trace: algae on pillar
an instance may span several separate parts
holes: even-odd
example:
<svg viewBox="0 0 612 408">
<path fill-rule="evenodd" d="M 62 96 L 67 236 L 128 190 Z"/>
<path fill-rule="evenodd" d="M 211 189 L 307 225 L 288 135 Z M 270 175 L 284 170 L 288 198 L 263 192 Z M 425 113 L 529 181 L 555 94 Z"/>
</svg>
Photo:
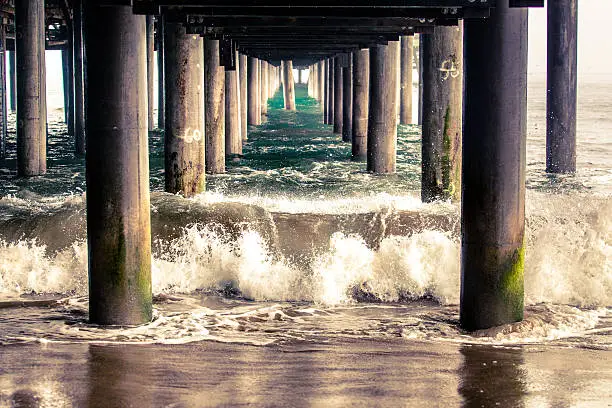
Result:
<svg viewBox="0 0 612 408">
<path fill-rule="evenodd" d="M 239 58 L 239 71 L 240 93 L 240 98 L 241 130 L 242 140 L 247 140 L 248 136 L 247 127 L 248 127 L 247 120 L 248 102 L 247 91 L 248 87 L 247 76 L 247 56 L 240 53 Z"/>
<path fill-rule="evenodd" d="M 205 38 L 204 42 L 204 73 L 205 83 L 204 87 L 205 111 L 205 144 L 206 172 L 210 174 L 225 173 L 225 70 L 220 64 L 220 55 L 219 40 Z"/>
<path fill-rule="evenodd" d="M 400 124 L 412 124 L 412 112 L 413 106 L 412 102 L 413 94 L 413 36 L 401 36 L 401 43 L 400 72 L 401 77 L 400 98 Z"/>
<path fill-rule="evenodd" d="M 92 323 L 107 325 L 135 325 L 149 322 L 152 318 L 150 206 L 149 187 L 147 101 L 146 17 L 134 15 L 130 6 L 102 6 L 97 2 L 86 2 L 84 10 L 84 34 L 87 65 L 87 147 L 86 160 L 89 287 L 89 316 Z"/>
<path fill-rule="evenodd" d="M 15 3 L 16 56 L 17 76 L 16 80 L 17 94 L 17 174 L 21 176 L 33 176 L 46 174 L 46 103 L 45 54 L 45 9 L 43 0 L 20 0 Z"/>
<path fill-rule="evenodd" d="M 370 91 L 368 120 L 367 155 L 367 170 L 376 173 L 394 173 L 396 168 L 397 123 L 398 103 L 398 73 L 399 41 L 389 41 L 387 45 L 377 45 L 370 48 L 370 77 L 369 81 Z"/>
<path fill-rule="evenodd" d="M 352 62 L 353 79 L 352 132 L 352 157 L 356 160 L 365 160 L 367 156 L 368 106 L 369 108 L 369 77 L 370 63 L 369 59 L 370 53 L 369 49 L 365 48 L 353 53 Z"/>
<path fill-rule="evenodd" d="M 283 83 L 284 93 L 284 106 L 286 110 L 294 111 L 296 110 L 295 99 L 295 92 L 293 74 L 293 65 L 291 60 L 284 61 L 281 62 L 282 66 Z"/>
<path fill-rule="evenodd" d="M 343 115 L 342 138 L 344 142 L 352 142 L 352 128 L 353 106 L 353 87 L 352 83 L 353 79 L 352 66 L 352 54 L 349 52 L 348 57 L 347 66 L 342 68 L 343 88 L 343 110 L 342 108 Z"/>
<path fill-rule="evenodd" d="M 576 122 L 577 100 L 577 20 L 578 6 L 578 0 L 549 0 L 547 5 L 548 15 L 547 100 L 547 110 L 546 171 L 550 173 L 572 173 L 576 171 Z"/>
<path fill-rule="evenodd" d="M 248 57 L 248 66 L 247 70 L 248 86 L 247 96 L 248 104 L 248 116 L 247 120 L 249 125 L 261 125 L 261 118 L 259 106 L 260 104 L 260 99 L 258 91 L 259 66 L 257 58 L 252 57 Z"/>
<path fill-rule="evenodd" d="M 165 151 L 165 191 L 175 194 L 179 193 L 186 197 L 192 196 L 205 190 L 205 148 L 204 127 L 203 40 L 200 36 L 187 34 L 183 24 L 167 22 L 165 29 L 165 80 L 166 90 Z"/>
<path fill-rule="evenodd" d="M 421 43 L 423 51 L 423 108 L 421 195 L 423 203 L 443 199 L 459 200 L 461 189 L 461 153 L 463 82 L 463 46 L 462 23 L 457 27 L 435 27 L 434 32 L 426 36 Z"/>
<path fill-rule="evenodd" d="M 523 8 L 510 8 L 507 2 L 498 2 L 489 19 L 464 21 L 464 59 L 466 66 L 464 74 L 464 106 L 461 222 L 462 226 L 460 325 L 465 330 L 476 330 L 523 320 L 523 292 L 524 252 L 527 97 L 527 34 L 528 10 Z"/>
</svg>

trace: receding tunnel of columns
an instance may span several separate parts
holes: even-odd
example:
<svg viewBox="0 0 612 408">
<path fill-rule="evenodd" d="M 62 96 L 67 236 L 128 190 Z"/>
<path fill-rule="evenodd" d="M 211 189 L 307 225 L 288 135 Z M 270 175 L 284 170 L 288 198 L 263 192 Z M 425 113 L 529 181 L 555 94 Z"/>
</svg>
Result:
<svg viewBox="0 0 612 408">
<path fill-rule="evenodd" d="M 241 157 L 244 140 L 270 115 L 269 99 L 281 94 L 285 111 L 298 111 L 296 83 L 307 77 L 307 93 L 317 104 L 321 122 L 351 146 L 351 159 L 364 162 L 363 168 L 381 177 L 396 170 L 398 124 L 422 123 L 422 200 L 429 201 L 443 199 L 462 200 L 462 254 L 461 325 L 470 331 L 523 319 L 523 268 L 527 9 L 522 7 L 536 2 L 501 1 L 494 7 L 469 8 L 460 1 L 450 15 L 441 8 L 422 8 L 427 19 L 419 18 L 419 8 L 410 9 L 411 16 L 397 17 L 391 9 L 383 16 L 335 16 L 338 25 L 330 29 L 328 17 L 319 10 L 296 17 L 280 13 L 262 18 L 256 8 L 246 17 L 223 19 L 222 14 L 178 12 L 159 6 L 160 17 L 144 16 L 136 7 L 74 1 L 69 40 L 74 78 L 69 129 L 75 133 L 77 154 L 87 146 L 88 218 L 90 265 L 90 320 L 104 324 L 139 324 L 151 318 L 149 204 L 146 129 L 153 129 L 153 49 L 158 50 L 159 104 L 158 126 L 165 131 L 165 189 L 188 197 L 205 190 L 205 174 L 225 173 L 226 160 Z M 44 91 L 43 26 L 44 4 L 39 0 L 21 1 L 15 11 L 17 60 L 18 172 L 25 176 L 45 173 Z M 557 139 L 549 150 L 549 168 L 570 171 L 575 167 L 575 107 L 559 102 L 562 96 L 553 93 L 551 108 L 561 111 L 570 123 L 567 146 Z M 422 103 L 418 119 L 412 116 L 413 61 L 418 60 Z M 576 7 L 570 0 L 550 9 L 554 19 L 571 21 L 576 16 L 561 7 Z M 552 57 L 553 77 L 563 78 L 575 57 L 565 66 Z M 413 54 L 413 34 L 420 33 L 418 56 Z M 570 23 L 567 38 L 575 48 Z M 553 41 L 552 50 L 567 50 Z"/>
</svg>

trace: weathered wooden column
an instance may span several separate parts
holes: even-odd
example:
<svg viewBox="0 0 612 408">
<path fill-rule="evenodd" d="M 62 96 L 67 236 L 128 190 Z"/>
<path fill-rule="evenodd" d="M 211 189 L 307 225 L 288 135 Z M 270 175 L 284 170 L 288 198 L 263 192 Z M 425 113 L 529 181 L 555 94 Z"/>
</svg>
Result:
<svg viewBox="0 0 612 408">
<path fill-rule="evenodd" d="M 74 124 L 75 154 L 84 156 L 86 147 L 85 99 L 84 73 L 86 68 L 85 66 L 83 40 L 83 0 L 74 0 L 73 29 L 73 48 L 74 70 Z"/>
<path fill-rule="evenodd" d="M 370 52 L 368 48 L 353 52 L 352 60 L 353 64 L 352 68 L 353 74 L 353 108 L 352 113 L 353 117 L 352 122 L 352 157 L 356 160 L 365 160 L 367 156 L 368 107 L 369 105 L 369 77 L 370 63 L 369 58 Z"/>
<path fill-rule="evenodd" d="M 367 170 L 376 173 L 393 173 L 396 169 L 397 122 L 398 104 L 398 73 L 399 41 L 389 41 L 387 45 L 377 45 L 370 48 L 369 110 L 368 115 L 367 160 Z"/>
<path fill-rule="evenodd" d="M 334 62 L 334 109 L 333 132 L 336 133 L 342 134 L 343 122 L 343 75 L 344 56 L 336 56 Z"/>
<path fill-rule="evenodd" d="M 6 157 L 6 145 L 8 121 L 8 109 L 7 104 L 8 100 L 7 96 L 6 65 L 7 56 L 6 43 L 6 28 L 4 24 L 0 24 L 0 158 Z M 65 97 L 66 93 L 64 93 Z"/>
<path fill-rule="evenodd" d="M 225 70 L 220 64 L 219 40 L 210 39 L 206 38 L 204 42 L 205 114 L 205 146 L 206 172 L 210 174 L 225 173 Z"/>
<path fill-rule="evenodd" d="M 258 89 L 258 80 L 259 76 L 258 61 L 255 57 L 248 57 L 248 66 L 247 70 L 248 86 L 247 97 L 248 95 L 248 125 L 261 125 L 261 117 L 259 108 L 260 100 Z"/>
<path fill-rule="evenodd" d="M 335 77 L 335 62 L 333 57 L 328 60 L 328 81 L 327 85 L 328 97 L 327 104 L 328 108 L 327 113 L 327 120 L 326 124 L 333 125 L 334 123 L 334 99 L 335 83 L 334 85 Z"/>
<path fill-rule="evenodd" d="M 17 175 L 22 176 L 34 176 L 44 174 L 46 170 L 46 111 L 45 44 L 45 12 L 43 0 L 23 0 L 15 2 L 16 55 L 17 73 Z"/>
<path fill-rule="evenodd" d="M 400 124 L 412 124 L 412 110 L 413 106 L 412 102 L 413 94 L 413 36 L 401 36 L 401 59 L 400 63 L 401 77 L 400 100 Z"/>
<path fill-rule="evenodd" d="M 558 0 L 548 2 L 547 7 L 548 18 L 547 67 L 547 106 L 546 171 L 550 173 L 572 173 L 576 171 L 576 122 L 577 100 L 577 28 L 578 0 Z"/>
<path fill-rule="evenodd" d="M 148 86 L 147 90 L 148 98 L 148 130 L 154 130 L 154 54 L 154 20 L 153 16 L 147 16 L 146 19 L 147 34 L 146 32 L 147 54 L 147 82 Z"/>
<path fill-rule="evenodd" d="M 464 27 L 464 118 L 463 131 L 461 276 L 460 326 L 467 330 L 475 330 L 520 321 L 523 317 L 523 299 L 526 139 L 528 10 L 521 8 L 508 8 L 508 1 L 501 1 L 493 8 L 489 19 L 477 20 L 465 20 Z"/>
<path fill-rule="evenodd" d="M 157 22 L 157 62 L 158 82 L 157 80 L 158 88 L 158 128 L 163 129 L 165 128 L 165 106 L 166 102 L 165 69 L 165 48 L 164 44 L 165 32 L 165 22 L 163 16 L 159 16 Z M 202 67 L 202 62 L 200 62 L 200 66 Z"/>
<path fill-rule="evenodd" d="M 261 81 L 262 79 L 261 88 L 261 109 L 262 115 L 267 115 L 268 113 L 269 86 L 269 65 L 267 61 L 262 60 L 261 63 Z"/>
<path fill-rule="evenodd" d="M 238 155 L 242 154 L 242 146 L 241 127 L 240 123 L 239 88 L 238 72 L 235 70 L 226 70 L 225 73 L 225 155 Z"/>
<path fill-rule="evenodd" d="M 295 92 L 293 74 L 293 66 L 291 60 L 281 61 L 283 73 L 284 100 L 284 106 L 286 110 L 294 111 L 296 110 L 295 99 Z"/>
<path fill-rule="evenodd" d="M 463 70 L 463 40 L 461 22 L 458 27 L 435 27 L 434 33 L 427 36 L 422 43 L 423 53 L 423 107 L 421 197 L 423 202 L 430 202 L 441 199 L 459 200 L 461 189 L 461 153 Z"/>
<path fill-rule="evenodd" d="M 84 10 L 85 48 L 87 63 L 87 152 L 86 157 L 89 288 L 89 318 L 92 323 L 107 325 L 135 325 L 149 322 L 152 318 L 151 249 L 147 119 L 147 76 L 146 17 L 134 15 L 130 6 L 100 6 L 98 2 L 86 1 Z"/>
<path fill-rule="evenodd" d="M 74 59 L 73 55 L 74 53 L 73 36 L 72 32 L 73 28 L 72 20 L 68 25 L 68 38 L 66 47 L 62 50 L 63 62 L 63 72 L 65 73 L 64 84 L 65 105 L 64 108 L 68 134 L 74 135 Z"/>
<path fill-rule="evenodd" d="M 352 64 L 353 66 L 352 57 L 352 53 L 348 53 L 348 57 L 347 66 L 342 68 L 343 88 L 343 107 L 342 109 L 343 115 L 342 138 L 344 142 L 352 142 L 352 134 L 353 102 L 353 81 Z"/>
<path fill-rule="evenodd" d="M 68 127 L 69 123 L 68 114 L 69 99 L 71 94 L 69 85 L 70 71 L 69 67 L 71 64 L 68 53 L 66 48 L 61 48 L 62 68 L 63 106 L 64 110 L 64 121 Z M 2 37 L 3 30 L 0 25 L 0 38 Z M 0 43 L 2 42 L 1 38 L 0 39 Z M 5 55 L 2 53 L 2 57 Z"/>
<path fill-rule="evenodd" d="M 10 85 L 9 102 L 10 110 L 15 113 L 17 108 L 16 89 L 16 54 L 15 50 L 9 52 L 9 72 L 8 77 Z"/>
<path fill-rule="evenodd" d="M 417 121 L 418 125 L 422 125 L 423 113 L 423 65 L 424 61 L 423 54 L 423 49 L 422 45 L 426 38 L 428 34 L 421 33 L 419 36 L 419 43 L 418 66 L 419 85 L 418 92 L 418 117 Z"/>
<path fill-rule="evenodd" d="M 240 93 L 240 100 L 241 122 L 241 134 L 242 140 L 247 140 L 248 136 L 247 127 L 247 118 L 248 104 L 247 91 L 248 87 L 247 76 L 247 56 L 239 53 L 239 71 Z"/>
<path fill-rule="evenodd" d="M 183 24 L 167 22 L 165 26 L 164 46 L 165 56 L 166 117 L 165 124 L 165 191 L 175 194 L 179 193 L 186 197 L 193 196 L 205 190 L 204 84 L 204 62 L 203 39 L 198 35 L 187 34 Z"/>
</svg>

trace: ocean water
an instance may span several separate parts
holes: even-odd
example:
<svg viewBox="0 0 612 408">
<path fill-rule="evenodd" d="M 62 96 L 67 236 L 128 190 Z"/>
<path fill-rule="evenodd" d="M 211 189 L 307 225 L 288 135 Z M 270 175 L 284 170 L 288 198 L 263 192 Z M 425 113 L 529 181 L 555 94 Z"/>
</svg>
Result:
<svg viewBox="0 0 612 408">
<path fill-rule="evenodd" d="M 340 371 L 352 365 L 349 360 L 364 355 L 418 357 L 420 369 L 432 388 L 447 380 L 454 385 L 443 393 L 451 405 L 490 406 L 506 401 L 502 406 L 598 406 L 612 399 L 612 366 L 608 358 L 612 343 L 612 82 L 597 77 L 580 78 L 578 123 L 578 174 L 555 176 L 545 174 L 545 85 L 540 77 L 530 78 L 527 164 L 525 321 L 475 333 L 465 333 L 457 327 L 460 278 L 459 207 L 451 202 L 420 203 L 420 127 L 400 125 L 398 136 L 398 172 L 390 176 L 375 176 L 365 172 L 365 164 L 350 160 L 350 146 L 323 124 L 319 104 L 307 97 L 305 87 L 297 87 L 297 112 L 284 112 L 279 92 L 271 101 L 266 123 L 250 129 L 243 156 L 228 158 L 226 174 L 207 177 L 207 192 L 189 200 L 163 193 L 163 133 L 152 132 L 149 139 L 152 206 L 154 321 L 140 327 L 104 328 L 87 323 L 87 264 L 84 161 L 72 154 L 72 144 L 58 110 L 50 113 L 48 174 L 30 179 L 16 179 L 14 129 L 9 129 L 8 158 L 0 164 L 0 353 L 12 362 L 0 374 L 0 406 L 13 404 L 22 382 L 26 398 L 44 400 L 45 392 L 73 406 L 93 403 L 75 389 L 79 377 L 53 371 L 51 391 L 13 371 L 31 370 L 32 364 L 65 366 L 84 359 L 95 372 L 99 360 L 118 360 L 91 378 L 119 373 L 127 362 L 140 368 L 132 353 L 151 359 L 161 352 L 174 378 L 186 370 L 199 371 L 202 365 L 224 377 L 233 369 L 208 361 L 195 368 L 189 356 L 199 350 L 223 361 L 223 353 L 244 355 L 246 363 L 264 348 L 274 367 L 290 367 L 292 372 L 307 369 L 304 361 L 277 357 L 301 352 L 337 356 L 340 349 L 352 356 L 337 363 Z M 347 388 L 326 393 L 327 383 L 297 384 L 280 379 L 276 387 L 295 386 L 314 398 L 309 405 L 365 405 L 376 400 L 376 391 L 352 392 L 350 376 L 337 377 Z M 244 398 L 233 401 L 227 383 L 209 405 L 255 403 L 274 389 L 270 384 L 254 390 L 244 385 L 259 379 L 252 373 L 237 386 Z M 491 377 L 474 368 L 498 363 L 517 373 L 494 369 L 493 378 L 516 377 L 517 387 L 504 391 L 505 384 L 483 391 Z M 410 396 L 398 391 L 402 386 L 392 383 L 389 389 L 400 393 L 386 402 L 436 406 L 425 389 Z M 140 405 L 126 388 L 109 386 L 123 406 Z M 158 387 L 168 387 L 161 378 L 124 373 L 135 387 L 147 379 Z M 190 399 L 201 382 L 177 381 L 191 391 L 181 406 L 201 405 Z M 24 363 L 20 359 L 26 354 L 44 350 L 49 360 Z M 561 405 L 548 401 L 551 394 L 577 381 L 581 386 L 560 394 Z M 293 405 L 289 387 L 272 405 Z M 575 369 L 555 367 L 554 358 L 574 362 Z M 370 359 L 356 375 L 363 376 L 377 364 Z M 444 359 L 456 368 L 440 378 Z M 93 395 L 94 406 L 104 406 L 101 395 Z M 553 359 L 543 364 L 537 353 L 543 353 Z M 599 370 L 599 375 L 592 378 L 583 373 Z M 68 387 L 72 393 L 61 394 L 61 387 Z M 551 379 L 562 376 L 556 387 Z"/>
</svg>

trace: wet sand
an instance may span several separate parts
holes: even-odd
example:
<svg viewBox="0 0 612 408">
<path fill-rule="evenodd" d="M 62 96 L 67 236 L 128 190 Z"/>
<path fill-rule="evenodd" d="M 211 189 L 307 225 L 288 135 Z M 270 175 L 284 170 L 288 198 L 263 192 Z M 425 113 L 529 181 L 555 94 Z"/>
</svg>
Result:
<svg viewBox="0 0 612 408">
<path fill-rule="evenodd" d="M 178 345 L 143 345 L 61 344 L 55 343 L 10 345 L 0 346 L 0 406 L 33 407 L 187 407 L 220 406 L 332 407 L 341 406 L 474 407 L 612 407 L 612 359 L 607 351 L 539 345 L 516 347 L 473 346 L 436 342 L 416 342 L 399 339 L 387 341 L 360 340 L 311 344 L 276 345 L 263 347 L 207 342 Z"/>
</svg>

